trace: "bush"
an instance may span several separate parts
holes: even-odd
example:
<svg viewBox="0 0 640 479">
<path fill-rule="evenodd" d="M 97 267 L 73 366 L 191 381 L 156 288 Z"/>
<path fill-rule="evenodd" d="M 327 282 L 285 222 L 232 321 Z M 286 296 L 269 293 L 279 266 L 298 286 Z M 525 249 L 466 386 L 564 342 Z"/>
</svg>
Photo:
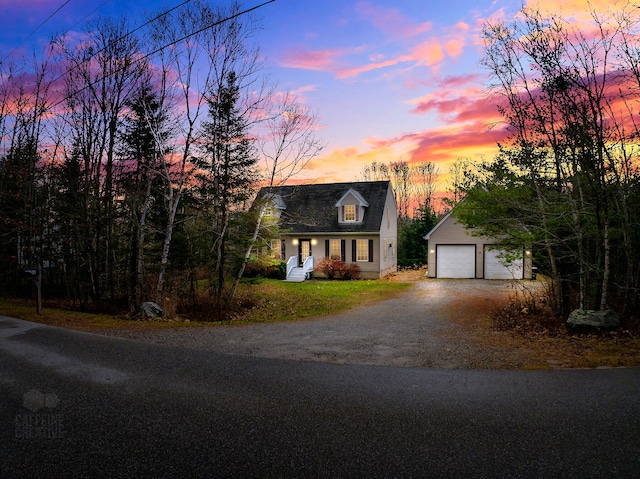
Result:
<svg viewBox="0 0 640 479">
<path fill-rule="evenodd" d="M 243 276 L 243 277 L 250 278 L 261 277 L 271 279 L 285 279 L 286 275 L 286 262 L 279 260 L 266 260 L 254 259 L 247 262 Z"/>
<path fill-rule="evenodd" d="M 352 263 L 343 263 L 343 264 L 339 271 L 343 279 L 359 279 L 361 271 L 359 265 Z"/>
<path fill-rule="evenodd" d="M 346 263 L 339 259 L 325 257 L 316 264 L 314 271 L 325 275 L 329 279 L 333 279 L 341 276 L 344 279 L 356 279 L 360 277 L 360 268 L 357 264 L 351 263 Z"/>
<path fill-rule="evenodd" d="M 332 279 L 340 274 L 340 268 L 345 264 L 341 260 L 333 258 L 325 257 L 318 262 L 314 268 L 314 272 L 319 272 L 325 275 L 328 279 Z"/>
</svg>

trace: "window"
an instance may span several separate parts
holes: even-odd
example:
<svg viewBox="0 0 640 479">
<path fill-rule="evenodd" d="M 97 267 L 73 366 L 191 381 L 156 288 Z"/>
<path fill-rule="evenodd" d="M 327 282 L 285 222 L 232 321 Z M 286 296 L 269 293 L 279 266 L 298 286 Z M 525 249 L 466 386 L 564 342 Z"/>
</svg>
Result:
<svg viewBox="0 0 640 479">
<path fill-rule="evenodd" d="M 271 257 L 275 259 L 281 259 L 282 256 L 281 251 L 281 240 L 279 239 L 272 239 L 270 243 L 270 247 Z"/>
<path fill-rule="evenodd" d="M 369 261 L 369 241 L 366 239 L 357 239 L 357 248 L 356 261 Z"/>
<path fill-rule="evenodd" d="M 329 258 L 336 259 L 341 259 L 342 255 L 342 253 L 341 240 L 337 239 L 332 239 L 330 240 L 329 241 Z"/>
<path fill-rule="evenodd" d="M 345 205 L 344 208 L 344 213 L 345 215 L 344 220 L 347 221 L 356 221 L 356 206 L 354 205 Z"/>
</svg>

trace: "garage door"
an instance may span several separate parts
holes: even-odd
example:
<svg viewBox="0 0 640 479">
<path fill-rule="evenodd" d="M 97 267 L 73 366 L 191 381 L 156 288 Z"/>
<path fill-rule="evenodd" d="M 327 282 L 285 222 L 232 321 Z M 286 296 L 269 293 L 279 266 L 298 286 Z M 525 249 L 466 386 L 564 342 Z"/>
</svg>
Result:
<svg viewBox="0 0 640 479">
<path fill-rule="evenodd" d="M 441 278 L 475 278 L 475 245 L 437 245 L 436 254 L 436 277 Z"/>
<path fill-rule="evenodd" d="M 523 279 L 523 262 L 522 258 L 513 260 L 510 264 L 505 264 L 505 259 L 499 256 L 503 253 L 501 250 L 493 250 L 485 248 L 484 255 L 484 279 Z"/>
</svg>

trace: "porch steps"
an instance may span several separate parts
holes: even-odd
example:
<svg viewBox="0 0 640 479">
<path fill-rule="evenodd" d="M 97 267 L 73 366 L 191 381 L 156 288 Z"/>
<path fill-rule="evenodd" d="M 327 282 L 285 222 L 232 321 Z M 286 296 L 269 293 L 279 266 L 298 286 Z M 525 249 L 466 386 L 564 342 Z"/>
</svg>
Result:
<svg viewBox="0 0 640 479">
<path fill-rule="evenodd" d="M 292 268 L 289 274 L 285 280 L 283 281 L 292 282 L 302 282 L 305 280 L 305 276 L 304 269 L 301 267 L 295 267 L 293 268 Z"/>
</svg>

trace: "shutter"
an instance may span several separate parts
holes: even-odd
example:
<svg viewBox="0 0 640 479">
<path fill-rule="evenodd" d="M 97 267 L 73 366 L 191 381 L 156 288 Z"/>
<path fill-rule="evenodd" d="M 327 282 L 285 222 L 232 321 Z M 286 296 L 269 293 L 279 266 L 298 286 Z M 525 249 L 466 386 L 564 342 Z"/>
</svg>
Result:
<svg viewBox="0 0 640 479">
<path fill-rule="evenodd" d="M 341 205 L 342 219 L 341 221 L 344 222 L 345 220 L 345 206 L 343 205 L 342 207 Z"/>
<path fill-rule="evenodd" d="M 346 261 L 346 242 L 343 238 L 343 240 L 341 240 L 341 261 Z"/>
<path fill-rule="evenodd" d="M 326 239 L 328 240 L 325 240 L 325 256 L 328 257 L 330 256 L 330 240 Z"/>
<path fill-rule="evenodd" d="M 361 206 L 357 205 L 355 207 L 355 221 L 358 222 L 359 220 L 359 213 L 360 207 Z"/>
<path fill-rule="evenodd" d="M 368 260 L 369 262 L 373 262 L 374 245 L 374 241 L 373 240 L 369 240 L 368 247 L 369 258 Z"/>
<path fill-rule="evenodd" d="M 352 261 L 355 262 L 357 261 L 357 242 L 354 238 L 354 240 L 352 240 Z"/>
</svg>

